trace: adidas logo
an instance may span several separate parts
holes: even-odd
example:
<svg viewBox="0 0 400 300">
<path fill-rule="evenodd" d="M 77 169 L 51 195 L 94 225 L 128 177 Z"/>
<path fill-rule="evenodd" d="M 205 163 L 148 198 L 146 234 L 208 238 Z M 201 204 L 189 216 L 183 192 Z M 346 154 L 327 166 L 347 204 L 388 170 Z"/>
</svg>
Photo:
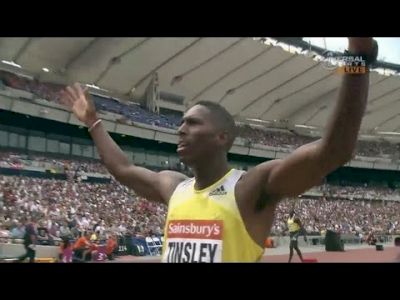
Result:
<svg viewBox="0 0 400 300">
<path fill-rule="evenodd" d="M 209 196 L 224 195 L 228 194 L 227 193 L 223 185 L 219 187 L 213 191 L 209 193 Z"/>
</svg>

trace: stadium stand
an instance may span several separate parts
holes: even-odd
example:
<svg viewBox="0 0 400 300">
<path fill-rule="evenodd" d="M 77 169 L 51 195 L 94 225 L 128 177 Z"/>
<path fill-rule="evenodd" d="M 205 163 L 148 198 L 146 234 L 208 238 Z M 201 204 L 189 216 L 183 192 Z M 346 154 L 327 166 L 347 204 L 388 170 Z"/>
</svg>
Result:
<svg viewBox="0 0 400 300">
<path fill-rule="evenodd" d="M 57 134 L 63 132 L 65 140 L 54 140 L 46 133 L 42 138 L 39 133 L 37 140 L 42 139 L 43 149 L 30 149 L 28 139 L 34 135 L 28 125 L 20 133 L 7 133 L 7 145 L 0 144 L 0 255 L 21 251 L 25 227 L 31 217 L 37 218 L 40 250 L 45 253 L 39 259 L 45 260 L 54 255 L 55 248 L 61 262 L 84 261 L 84 256 L 76 258 L 76 243 L 86 235 L 90 236 L 87 241 L 90 245 L 91 261 L 111 260 L 117 255 L 155 256 L 160 254 L 163 241 L 163 231 L 167 210 L 165 205 L 148 201 L 116 182 L 96 157 L 93 146 L 90 142 L 74 143 L 88 137 L 83 134 L 76 137 L 62 128 Z M 397 179 L 367 180 L 356 178 L 341 183 L 332 177 L 320 186 L 309 191 L 297 199 L 279 202 L 270 236 L 287 236 L 286 217 L 294 204 L 301 215 L 304 226 L 310 236 L 323 237 L 328 230 L 339 232 L 344 240 L 369 243 L 400 234 L 400 221 L 397 213 L 400 207 L 400 193 L 396 188 L 398 184 Z M 179 113 L 170 112 L 154 113 L 135 103 L 127 103 L 119 99 L 92 94 L 97 110 L 117 115 L 117 122 L 124 124 L 138 123 L 175 130 L 181 121 Z M 26 101 L 43 100 L 59 104 L 62 85 L 45 82 L 0 70 L 0 90 L 13 93 Z M 239 128 L 239 137 L 246 141 L 247 146 L 258 144 L 286 149 L 287 152 L 316 139 L 291 132 L 278 132 L 242 124 Z M 164 156 L 154 150 L 152 143 L 140 141 L 139 146 L 130 158 L 138 164 L 157 169 L 168 168 L 191 174 L 172 157 L 167 146 Z M 387 158 L 398 157 L 400 146 L 383 140 L 379 142 L 359 141 L 356 155 L 376 158 L 381 157 Z M 50 142 L 54 142 L 54 153 L 48 153 Z M 251 163 L 243 162 L 244 169 L 251 168 Z M 275 242 L 269 238 L 268 248 Z M 350 172 L 345 177 L 352 177 Z"/>
<path fill-rule="evenodd" d="M 97 109 L 101 111 L 107 111 L 121 116 L 120 121 L 126 124 L 134 122 L 172 129 L 176 129 L 180 122 L 179 114 L 159 114 L 149 111 L 134 103 L 127 104 L 117 99 L 104 97 L 97 95 L 92 95 Z M 292 150 L 304 144 L 312 141 L 316 139 L 311 137 L 298 135 L 288 132 L 275 132 L 252 127 L 248 125 L 239 126 L 239 137 L 243 138 L 251 144 L 260 144 L 275 147 L 285 148 Z M 0 80 L 4 86 L 12 89 L 25 91 L 33 95 L 32 99 L 39 98 L 54 102 L 59 103 L 59 93 L 63 86 L 49 83 L 44 83 L 19 76 L 10 72 L 0 70 Z M 371 157 L 391 157 L 399 153 L 399 145 L 385 141 L 358 141 L 357 155 Z"/>
<path fill-rule="evenodd" d="M 43 238 L 38 242 L 42 245 L 59 246 L 64 239 L 76 240 L 85 232 L 96 232 L 96 238 L 92 241 L 97 249 L 114 233 L 118 238 L 118 246 L 119 254 L 156 255 L 160 253 L 162 230 L 165 221 L 166 205 L 152 203 L 136 195 L 113 180 L 108 183 L 97 183 L 83 182 L 73 177 L 61 180 L 21 176 L 8 176 L 0 175 L 0 238 L 2 243 L 18 243 L 24 232 L 24 220 L 34 216 L 39 219 L 38 225 L 43 233 Z M 400 208 L 400 201 L 390 200 L 382 201 L 382 199 L 399 199 L 399 191 L 384 187 L 342 186 L 325 184 L 319 188 L 325 196 L 319 196 L 311 191 L 295 202 L 303 217 L 303 223 L 309 235 L 324 235 L 327 229 L 367 241 L 367 236 L 372 232 L 376 235 L 391 235 L 400 234 L 400 225 L 396 213 Z M 285 217 L 294 203 L 287 200 L 280 203 L 277 209 L 271 235 L 286 235 Z M 104 171 L 99 164 L 89 161 L 51 160 L 52 164 L 59 166 L 65 170 L 70 170 L 73 165 L 78 170 Z M 1 161 L 7 163 L 7 168 L 23 168 L 28 165 L 23 164 L 17 153 L 1 153 Z M 43 163 L 43 156 L 31 156 L 32 161 Z M 95 258 L 99 260 L 97 253 Z M 356 195 L 359 199 L 355 200 Z"/>
</svg>

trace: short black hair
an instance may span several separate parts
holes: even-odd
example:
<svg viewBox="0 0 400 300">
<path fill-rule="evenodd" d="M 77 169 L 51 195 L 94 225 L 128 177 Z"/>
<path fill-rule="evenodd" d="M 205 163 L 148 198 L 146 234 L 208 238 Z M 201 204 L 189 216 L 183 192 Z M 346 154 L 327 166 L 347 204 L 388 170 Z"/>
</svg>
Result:
<svg viewBox="0 0 400 300">
<path fill-rule="evenodd" d="M 229 140 L 228 147 L 227 151 L 228 150 L 232 147 L 234 141 L 238 134 L 238 132 L 233 116 L 222 106 L 218 103 L 217 103 L 210 101 L 202 100 L 194 104 L 196 105 L 200 105 L 205 107 L 216 117 L 215 119 L 218 123 L 218 125 L 228 133 Z"/>
</svg>

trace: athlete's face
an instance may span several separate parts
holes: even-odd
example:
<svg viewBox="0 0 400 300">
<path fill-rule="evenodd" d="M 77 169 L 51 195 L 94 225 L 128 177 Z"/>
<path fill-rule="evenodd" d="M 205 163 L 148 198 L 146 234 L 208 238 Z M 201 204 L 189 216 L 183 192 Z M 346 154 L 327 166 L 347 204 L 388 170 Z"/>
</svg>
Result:
<svg viewBox="0 0 400 300">
<path fill-rule="evenodd" d="M 197 162 L 203 161 L 204 159 L 213 155 L 216 151 L 220 151 L 226 142 L 226 136 L 221 129 L 218 128 L 212 114 L 208 109 L 208 108 L 201 105 L 195 105 L 184 114 L 181 125 L 178 130 L 179 138 L 177 152 L 182 162 L 190 166 Z"/>
</svg>

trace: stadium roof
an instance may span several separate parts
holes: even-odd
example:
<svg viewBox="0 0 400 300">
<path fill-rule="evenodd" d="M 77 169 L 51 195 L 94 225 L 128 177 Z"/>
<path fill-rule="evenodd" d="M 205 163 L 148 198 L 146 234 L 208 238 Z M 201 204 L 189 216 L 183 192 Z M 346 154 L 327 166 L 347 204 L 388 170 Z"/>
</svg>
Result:
<svg viewBox="0 0 400 300">
<path fill-rule="evenodd" d="M 304 52 L 304 46 L 296 38 L 283 40 L 297 46 L 289 48 L 285 45 L 274 42 L 249 38 L 0 38 L 0 58 L 3 62 L 2 68 L 32 75 L 44 81 L 67 83 L 77 81 L 99 87 L 108 91 L 110 95 L 136 100 L 143 96 L 145 89 L 154 73 L 158 74 L 159 90 L 185 97 L 185 105 L 204 99 L 221 103 L 239 120 L 256 119 L 274 123 L 288 124 L 323 128 L 334 105 L 341 78 L 334 71 L 324 68 L 318 48 L 312 47 Z M 391 75 L 372 72 L 368 110 L 362 125 L 363 132 L 387 132 L 400 131 L 400 78 L 394 70 Z"/>
</svg>

